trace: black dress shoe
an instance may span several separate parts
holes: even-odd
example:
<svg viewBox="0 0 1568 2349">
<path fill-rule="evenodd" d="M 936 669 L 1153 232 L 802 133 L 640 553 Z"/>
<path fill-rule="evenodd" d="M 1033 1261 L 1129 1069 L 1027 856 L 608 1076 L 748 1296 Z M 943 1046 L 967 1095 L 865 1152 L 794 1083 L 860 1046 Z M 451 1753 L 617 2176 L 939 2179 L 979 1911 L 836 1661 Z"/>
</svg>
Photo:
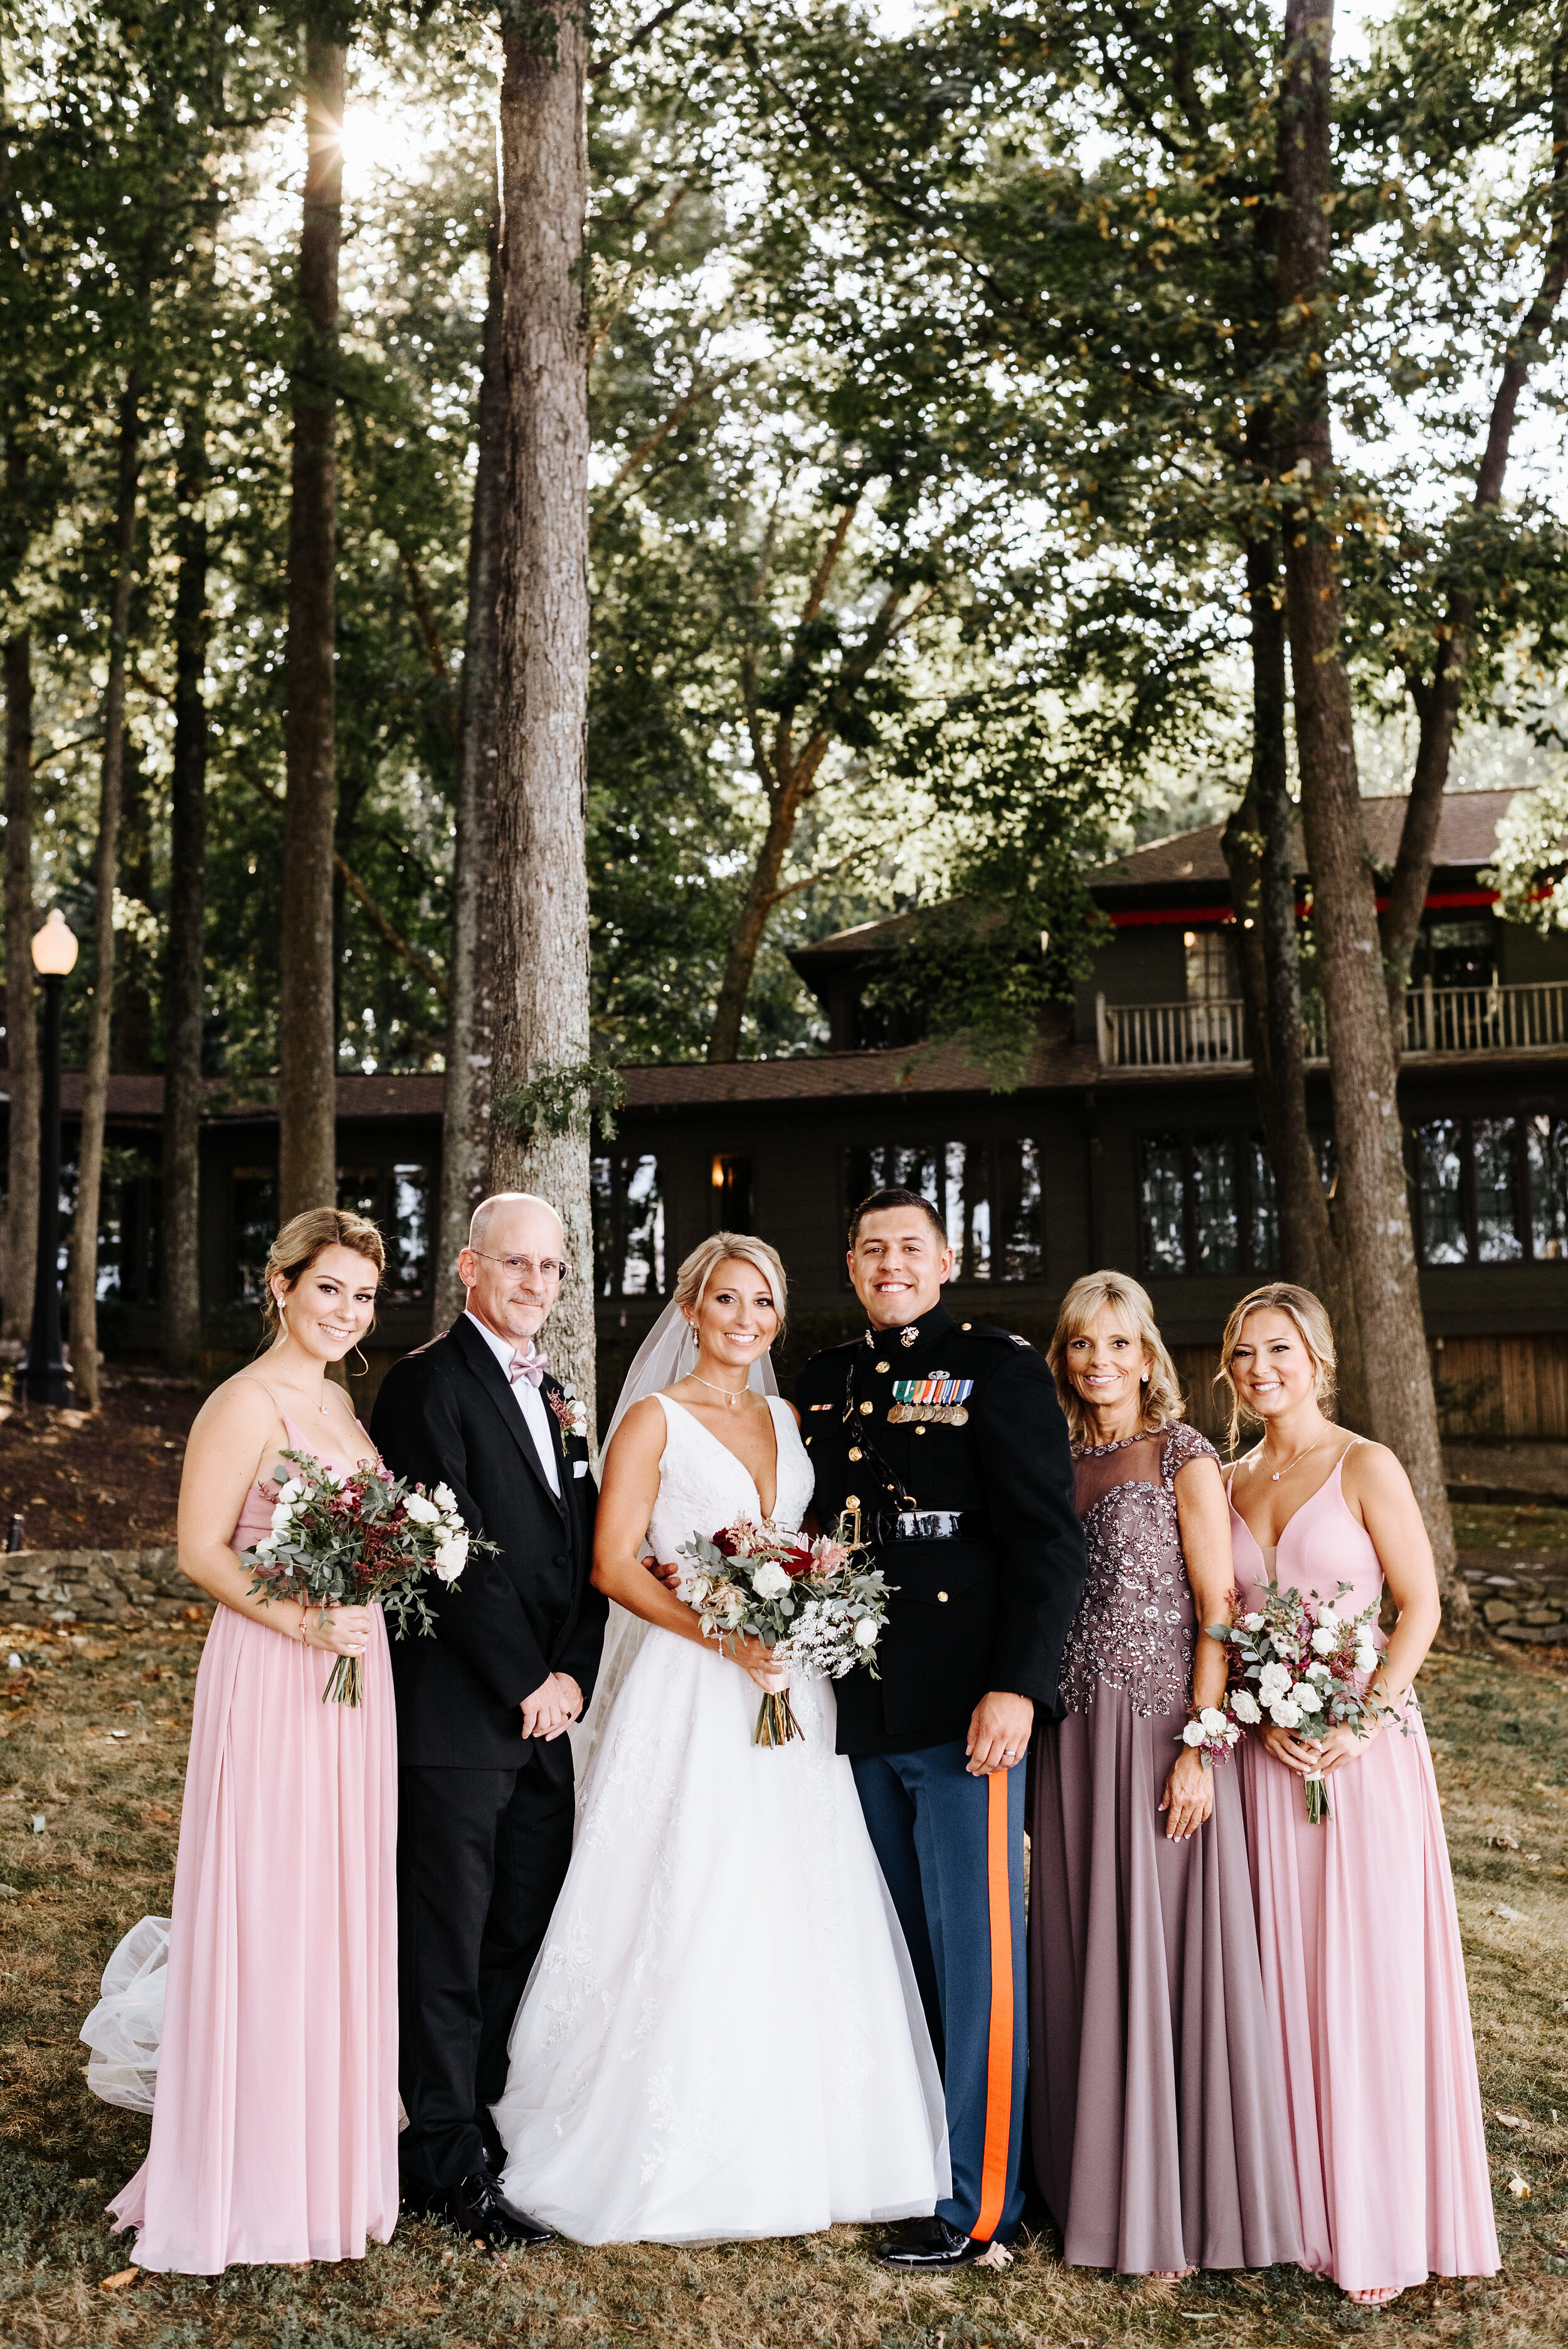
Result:
<svg viewBox="0 0 1568 2349">
<path fill-rule="evenodd" d="M 496 2178 L 484 2169 L 469 2174 L 447 2191 L 443 2214 L 459 2231 L 493 2251 L 538 2247 L 556 2240 L 553 2229 L 522 2212 L 506 2199 Z"/>
<path fill-rule="evenodd" d="M 913 2221 L 901 2235 L 878 2245 L 877 2258 L 884 2264 L 904 2270 L 944 2271 L 978 2262 L 994 2252 L 994 2244 L 969 2236 L 938 2215 Z"/>
<path fill-rule="evenodd" d="M 436 2187 L 407 2173 L 399 2173 L 399 2199 L 402 2214 L 411 2218 L 445 2216 L 449 2190 Z"/>
</svg>

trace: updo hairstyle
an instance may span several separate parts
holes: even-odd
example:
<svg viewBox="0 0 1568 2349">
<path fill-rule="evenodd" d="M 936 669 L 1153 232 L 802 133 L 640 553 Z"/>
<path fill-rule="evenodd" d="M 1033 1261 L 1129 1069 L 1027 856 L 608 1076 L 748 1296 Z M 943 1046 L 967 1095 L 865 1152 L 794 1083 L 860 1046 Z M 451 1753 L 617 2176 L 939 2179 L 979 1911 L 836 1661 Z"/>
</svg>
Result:
<svg viewBox="0 0 1568 2349">
<path fill-rule="evenodd" d="M 1116 1270 L 1098 1270 L 1076 1279 L 1064 1299 L 1047 1356 L 1073 1443 L 1083 1441 L 1086 1407 L 1072 1382 L 1068 1369 L 1068 1347 L 1073 1340 L 1087 1335 L 1101 1308 L 1110 1308 L 1144 1351 L 1148 1370 L 1147 1384 L 1140 1387 L 1140 1428 L 1147 1434 L 1182 1419 L 1185 1408 L 1176 1370 L 1160 1332 L 1147 1291 L 1135 1279 Z"/>
<path fill-rule="evenodd" d="M 787 1309 L 787 1277 L 779 1256 L 769 1244 L 755 1237 L 719 1230 L 699 1244 L 679 1266 L 673 1294 L 675 1302 L 685 1315 L 698 1308 L 717 1268 L 725 1261 L 734 1259 L 748 1263 L 768 1282 L 778 1315 L 776 1340 L 783 1334 Z"/>
<path fill-rule="evenodd" d="M 1262 1423 L 1242 1400 L 1229 1368 L 1249 1316 L 1259 1309 L 1274 1309 L 1285 1315 L 1294 1324 L 1315 1371 L 1315 1400 L 1326 1417 L 1334 1417 L 1336 1392 L 1336 1353 L 1331 1320 L 1320 1299 L 1310 1290 L 1287 1281 L 1265 1284 L 1244 1296 L 1231 1312 L 1222 1335 L 1219 1366 L 1213 1383 L 1226 1387 L 1231 1398 L 1229 1441 L 1231 1452 L 1235 1453 L 1243 1423 Z"/>
<path fill-rule="evenodd" d="M 273 1285 L 282 1276 L 290 1293 L 294 1290 L 303 1276 L 327 1248 L 340 1245 L 373 1263 L 379 1278 L 386 1266 L 385 1242 L 375 1222 L 347 1210 L 322 1207 L 303 1212 L 290 1219 L 278 1232 L 268 1254 L 263 1277 L 263 1319 L 265 1335 L 275 1340 L 286 1328 Z"/>
</svg>

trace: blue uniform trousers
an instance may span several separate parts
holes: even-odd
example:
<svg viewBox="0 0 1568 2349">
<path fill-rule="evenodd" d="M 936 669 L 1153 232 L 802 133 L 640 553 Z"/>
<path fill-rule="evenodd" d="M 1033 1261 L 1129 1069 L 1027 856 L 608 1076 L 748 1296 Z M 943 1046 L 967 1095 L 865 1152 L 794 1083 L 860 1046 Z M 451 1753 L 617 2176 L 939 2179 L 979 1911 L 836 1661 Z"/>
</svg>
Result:
<svg viewBox="0 0 1568 2349">
<path fill-rule="evenodd" d="M 1024 1835 L 1026 1772 L 1022 1764 L 985 1776 L 969 1775 L 962 1740 L 905 1753 L 851 1758 L 868 1829 L 905 1936 L 944 2077 L 953 2176 L 951 2198 L 937 2205 L 938 2215 L 980 2240 L 1009 2240 L 1018 2229 L 1025 2201 L 1019 2178 L 1026 2061 Z"/>
</svg>

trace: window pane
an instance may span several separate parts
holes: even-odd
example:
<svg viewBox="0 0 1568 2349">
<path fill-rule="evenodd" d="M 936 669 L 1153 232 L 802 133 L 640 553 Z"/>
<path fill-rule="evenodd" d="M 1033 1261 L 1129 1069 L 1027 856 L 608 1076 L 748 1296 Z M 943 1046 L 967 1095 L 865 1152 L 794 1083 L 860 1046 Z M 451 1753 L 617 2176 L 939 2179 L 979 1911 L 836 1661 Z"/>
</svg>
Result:
<svg viewBox="0 0 1568 2349">
<path fill-rule="evenodd" d="M 1436 1266 L 1467 1262 L 1470 1248 L 1463 1220 L 1461 1189 L 1461 1129 L 1458 1120 L 1436 1120 L 1418 1126 L 1416 1133 L 1418 1193 L 1420 1204 L 1424 1263 Z"/>
<path fill-rule="evenodd" d="M 1568 1257 L 1568 1120 L 1539 1114 L 1525 1122 L 1532 1252 L 1538 1260 L 1560 1261 Z"/>
<path fill-rule="evenodd" d="M 263 1299 L 264 1266 L 277 1228 L 275 1176 L 271 1169 L 241 1167 L 234 1170 L 232 1198 L 237 1294 L 247 1302 L 259 1303 Z"/>
<path fill-rule="evenodd" d="M 1039 1279 L 1044 1272 L 1039 1145 L 1031 1139 L 1006 1139 L 998 1146 L 999 1192 L 997 1202 L 997 1226 L 1000 1241 L 1000 1278 L 1009 1280 Z"/>
<path fill-rule="evenodd" d="M 620 1294 L 621 1268 L 614 1176 L 619 1161 L 606 1155 L 590 1159 L 590 1201 L 593 1232 L 594 1285 L 595 1293 L 605 1298 Z"/>
<path fill-rule="evenodd" d="M 753 1224 L 752 1203 L 752 1162 L 749 1156 L 716 1154 L 711 1160 L 709 1193 L 709 1229 L 737 1232 L 749 1232 Z"/>
<path fill-rule="evenodd" d="M 372 1221 L 378 1221 L 381 1214 L 381 1169 L 376 1166 L 340 1166 L 337 1171 L 337 1205 L 340 1210 L 362 1216 Z"/>
<path fill-rule="evenodd" d="M 934 1144 L 892 1143 L 851 1151 L 849 1154 L 851 1195 L 848 1203 L 851 1212 L 861 1200 L 878 1189 L 906 1188 L 927 1199 L 939 1216 L 944 1215 L 945 1154 Z"/>
<path fill-rule="evenodd" d="M 956 1278 L 988 1280 L 992 1276 L 989 1185 L 989 1146 L 952 1141 L 943 1146 L 943 1195 L 941 1206 L 954 1254 Z"/>
<path fill-rule="evenodd" d="M 1188 1268 L 1184 1226 L 1184 1152 L 1181 1140 L 1173 1135 L 1147 1138 L 1142 1146 L 1140 1200 L 1144 1264 L 1151 1273 L 1181 1274 Z"/>
<path fill-rule="evenodd" d="M 1192 1176 L 1198 1271 L 1227 1274 L 1239 1268 L 1240 1230 L 1236 1191 L 1234 1139 L 1230 1136 L 1196 1137 L 1192 1145 Z"/>
<path fill-rule="evenodd" d="M 417 1164 L 395 1164 L 391 1171 L 388 1258 L 386 1278 L 389 1301 L 412 1300 L 428 1293 L 429 1275 L 429 1216 L 430 1179 L 428 1167 Z"/>
<path fill-rule="evenodd" d="M 1472 1152 L 1476 1200 L 1478 1257 L 1481 1262 L 1508 1262 L 1521 1259 L 1523 1252 L 1518 1226 L 1517 1190 L 1516 1123 L 1512 1118 L 1478 1118 L 1472 1122 Z"/>
<path fill-rule="evenodd" d="M 625 1169 L 624 1219 L 624 1250 L 621 1293 L 626 1296 L 659 1295 L 665 1288 L 665 1234 L 664 1207 L 655 1157 L 646 1154 L 622 1162 Z"/>
<path fill-rule="evenodd" d="M 1249 1236 L 1250 1268 L 1258 1273 L 1274 1274 L 1278 1267 L 1278 1219 L 1274 1173 L 1263 1143 L 1255 1136 L 1249 1142 L 1250 1160 Z"/>
</svg>

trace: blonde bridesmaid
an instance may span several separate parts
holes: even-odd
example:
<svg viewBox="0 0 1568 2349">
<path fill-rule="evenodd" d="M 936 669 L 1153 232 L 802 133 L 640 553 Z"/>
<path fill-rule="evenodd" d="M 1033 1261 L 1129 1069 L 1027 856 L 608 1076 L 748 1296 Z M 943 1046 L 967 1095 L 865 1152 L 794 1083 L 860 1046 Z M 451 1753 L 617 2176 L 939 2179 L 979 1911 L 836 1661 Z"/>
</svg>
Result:
<svg viewBox="0 0 1568 2349">
<path fill-rule="evenodd" d="M 251 1597 L 251 1573 L 236 1554 L 268 1530 L 276 1490 L 271 1476 L 284 1448 L 307 1452 L 345 1473 L 376 1456 L 342 1390 L 325 1376 L 370 1327 L 385 1251 L 377 1227 L 356 1216 L 323 1208 L 296 1216 L 276 1237 L 265 1271 L 270 1351 L 215 1391 L 198 1415 L 188 1446 L 178 1514 L 181 1567 L 218 1604 L 199 1671 L 174 1890 L 164 2020 L 148 2159 L 110 2208 L 118 2227 L 138 2230 L 132 2260 L 144 2268 L 209 2276 L 237 2263 L 339 2261 L 391 2238 L 398 2212 L 395 1704 L 381 1611 Z M 337 1657 L 365 1659 L 363 1705 L 322 1702 Z"/>
<path fill-rule="evenodd" d="M 1220 1374 L 1233 1398 L 1233 1450 L 1243 1420 L 1262 1426 L 1262 1439 L 1235 1466 L 1229 1485 L 1234 1570 L 1242 1608 L 1254 1606 L 1267 1580 L 1327 1600 L 1346 1583 L 1356 1613 L 1389 1592 L 1398 1619 L 1365 1683 L 1380 1712 L 1367 1736 L 1341 1724 L 1319 1738 L 1268 1723 L 1243 1741 L 1243 1775 L 1265 2000 L 1286 2080 L 1285 2109 L 1301 2200 L 1305 2263 L 1363 2305 L 1381 2306 L 1430 2274 L 1490 2276 L 1500 2264 L 1464 1968 L 1439 1801 L 1413 1683 L 1440 1620 L 1433 1557 L 1408 1480 L 1394 1454 L 1333 1423 L 1335 1345 L 1327 1314 L 1310 1291 L 1278 1282 L 1253 1291 L 1233 1311 L 1222 1340 Z M 1315 1772 L 1326 1781 L 1330 1819 L 1308 1824 L 1302 1780 Z"/>
</svg>

